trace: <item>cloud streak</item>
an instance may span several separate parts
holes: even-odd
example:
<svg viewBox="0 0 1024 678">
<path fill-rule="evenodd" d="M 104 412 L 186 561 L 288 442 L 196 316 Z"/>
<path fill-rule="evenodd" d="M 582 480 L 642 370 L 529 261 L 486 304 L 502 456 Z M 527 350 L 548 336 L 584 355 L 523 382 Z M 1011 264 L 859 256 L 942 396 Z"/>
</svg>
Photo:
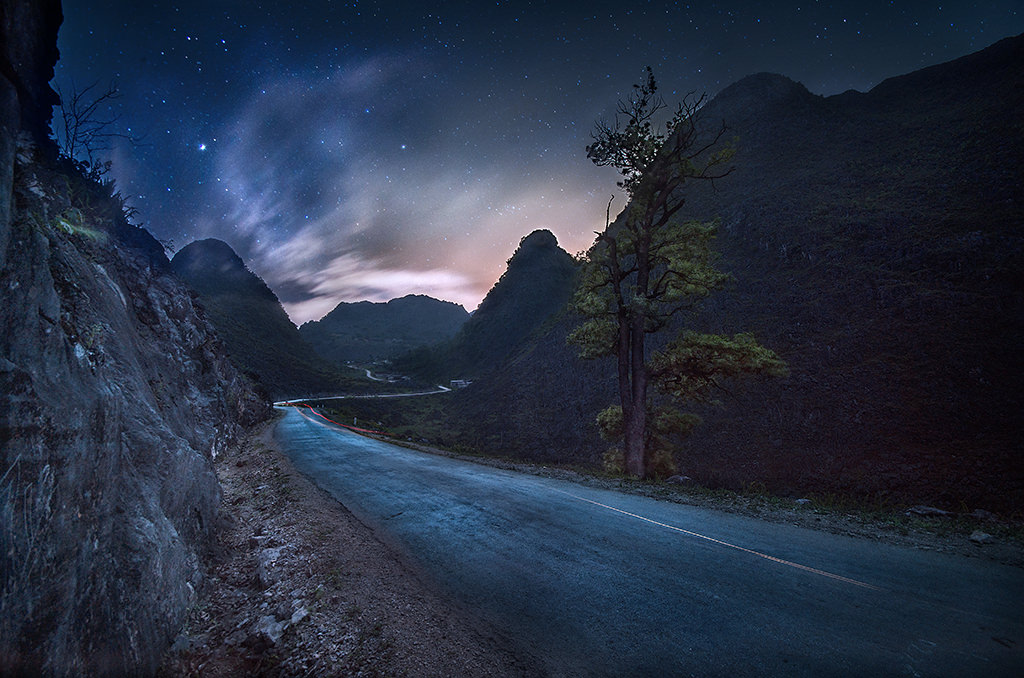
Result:
<svg viewBox="0 0 1024 678">
<path fill-rule="evenodd" d="M 230 123 L 232 141 L 218 147 L 208 198 L 217 207 L 197 225 L 201 236 L 227 237 L 243 258 L 277 291 L 294 322 L 318 318 L 342 301 L 365 299 L 380 301 L 411 293 L 423 293 L 474 308 L 498 276 L 521 238 L 536 228 L 552 229 L 570 251 L 586 248 L 600 224 L 600 207 L 577 172 L 563 174 L 558 163 L 544 163 L 542 142 L 536 158 L 523 159 L 519 172 L 496 154 L 477 123 L 454 121 L 465 136 L 454 152 L 450 141 L 453 120 L 445 106 L 428 96 L 423 65 L 394 58 L 377 58 L 325 76 L 288 77 L 262 85 Z"/>
<path fill-rule="evenodd" d="M 314 317 L 340 301 L 397 296 L 423 289 L 472 309 L 502 272 L 520 239 L 537 228 L 549 228 L 569 252 L 585 249 L 602 223 L 615 172 L 589 164 L 584 151 L 594 119 L 612 117 L 616 100 L 652 64 L 669 103 L 690 91 L 714 93 L 757 70 L 783 73 L 822 95 L 872 86 L 882 79 L 966 54 L 1024 29 L 1019 0 L 937 6 L 927 3 L 878 3 L 878 8 L 846 3 L 775 4 L 769 10 L 756 3 L 489 3 L 347 3 L 310 1 L 300 13 L 287 3 L 223 3 L 213 12 L 209 2 L 149 3 L 110 0 L 102 3 L 65 3 L 57 77 L 59 83 L 118 80 L 124 94 L 114 112 L 146 139 L 144 147 L 116 149 L 114 176 L 155 236 L 182 244 L 200 236 L 225 239 L 278 294 L 297 323 Z"/>
</svg>

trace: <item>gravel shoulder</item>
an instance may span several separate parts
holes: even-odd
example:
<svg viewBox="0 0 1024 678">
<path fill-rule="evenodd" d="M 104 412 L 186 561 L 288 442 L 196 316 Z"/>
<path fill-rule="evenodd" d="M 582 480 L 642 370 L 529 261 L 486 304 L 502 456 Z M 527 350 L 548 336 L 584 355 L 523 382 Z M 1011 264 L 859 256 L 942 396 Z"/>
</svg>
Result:
<svg viewBox="0 0 1024 678">
<path fill-rule="evenodd" d="M 292 467 L 288 459 L 273 446 L 272 423 L 215 462 L 223 491 L 222 520 L 216 550 L 210 557 L 205 581 L 183 630 L 164 659 L 159 675 L 165 678 L 181 676 L 225 677 L 230 676 L 525 676 L 535 674 L 508 652 L 485 626 L 435 593 L 358 519 Z"/>
</svg>

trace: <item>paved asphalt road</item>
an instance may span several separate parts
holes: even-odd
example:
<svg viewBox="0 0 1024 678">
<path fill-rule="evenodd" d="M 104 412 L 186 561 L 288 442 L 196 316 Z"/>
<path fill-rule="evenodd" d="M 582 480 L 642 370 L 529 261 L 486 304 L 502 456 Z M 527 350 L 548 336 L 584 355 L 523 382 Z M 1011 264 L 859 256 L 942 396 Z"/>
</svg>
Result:
<svg viewBox="0 0 1024 678">
<path fill-rule="evenodd" d="M 1024 676 L 1024 571 L 979 560 L 912 550 L 502 470 L 400 448 L 344 431 L 290 408 L 274 434 L 294 463 L 407 558 L 421 573 L 493 627 L 514 650 L 548 676 Z"/>
</svg>

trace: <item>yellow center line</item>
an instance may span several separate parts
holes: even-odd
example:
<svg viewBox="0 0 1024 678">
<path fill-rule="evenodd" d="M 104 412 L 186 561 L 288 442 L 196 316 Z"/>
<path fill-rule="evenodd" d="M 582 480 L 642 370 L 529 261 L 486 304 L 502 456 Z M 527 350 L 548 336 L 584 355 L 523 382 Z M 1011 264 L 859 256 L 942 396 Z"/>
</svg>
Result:
<svg viewBox="0 0 1024 678">
<path fill-rule="evenodd" d="M 567 492 L 563 490 L 555 490 L 561 493 L 583 502 L 589 503 L 651 524 L 737 550 L 777 563 L 857 586 L 881 592 L 881 588 L 870 584 L 819 569 L 786 560 L 747 548 L 661 522 Z"/>
</svg>

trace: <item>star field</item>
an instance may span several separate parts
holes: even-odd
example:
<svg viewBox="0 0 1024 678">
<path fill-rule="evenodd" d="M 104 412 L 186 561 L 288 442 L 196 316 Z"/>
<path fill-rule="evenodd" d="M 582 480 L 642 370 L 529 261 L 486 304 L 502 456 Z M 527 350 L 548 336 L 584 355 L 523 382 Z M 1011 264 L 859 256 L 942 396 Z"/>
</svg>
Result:
<svg viewBox="0 0 1024 678">
<path fill-rule="evenodd" d="M 114 177 L 149 231 L 179 247 L 202 236 L 224 239 L 273 287 L 296 323 L 320 317 L 340 301 L 381 300 L 420 292 L 474 307 L 501 273 L 520 239 L 537 228 L 549 228 L 570 253 L 587 248 L 604 222 L 605 206 L 616 177 L 608 169 L 591 166 L 584 152 L 594 120 L 611 115 L 616 100 L 651 64 L 670 102 L 693 90 L 711 95 L 747 74 L 763 71 L 783 73 L 820 95 L 868 89 L 886 78 L 961 56 L 1024 30 L 1024 11 L 1019 1 L 936 3 L 916 2 L 804 3 L 538 2 L 255 2 L 249 1 L 157 2 L 65 0 L 56 83 L 63 87 L 115 80 L 123 96 L 115 102 L 125 128 L 143 139 L 136 147 L 122 142 L 111 153 Z"/>
</svg>

